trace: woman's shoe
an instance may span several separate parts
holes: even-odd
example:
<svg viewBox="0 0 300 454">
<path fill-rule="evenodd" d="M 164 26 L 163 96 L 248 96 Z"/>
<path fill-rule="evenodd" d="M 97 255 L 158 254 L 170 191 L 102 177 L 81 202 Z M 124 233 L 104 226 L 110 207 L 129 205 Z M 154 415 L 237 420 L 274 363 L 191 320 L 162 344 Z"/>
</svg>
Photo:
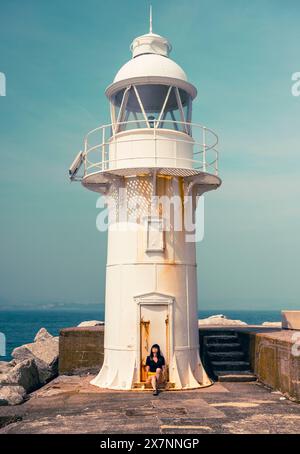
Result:
<svg viewBox="0 0 300 454">
<path fill-rule="evenodd" d="M 158 391 L 156 390 L 153 391 L 153 396 L 157 396 L 158 395 Z"/>
</svg>

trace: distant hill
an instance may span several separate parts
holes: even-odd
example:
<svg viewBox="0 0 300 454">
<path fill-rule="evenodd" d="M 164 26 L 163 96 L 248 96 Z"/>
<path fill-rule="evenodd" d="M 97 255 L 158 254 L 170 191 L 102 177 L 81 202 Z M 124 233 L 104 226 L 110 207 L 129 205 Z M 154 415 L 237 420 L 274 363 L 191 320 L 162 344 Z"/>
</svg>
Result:
<svg viewBox="0 0 300 454">
<path fill-rule="evenodd" d="M 67 302 L 46 302 L 40 303 L 36 302 L 32 303 L 6 303 L 8 302 L 2 303 L 0 301 L 0 311 L 3 310 L 7 311 L 10 310 L 70 310 L 83 311 L 92 310 L 90 311 L 97 310 L 104 310 L 104 304 L 96 303 L 89 303 Z"/>
</svg>

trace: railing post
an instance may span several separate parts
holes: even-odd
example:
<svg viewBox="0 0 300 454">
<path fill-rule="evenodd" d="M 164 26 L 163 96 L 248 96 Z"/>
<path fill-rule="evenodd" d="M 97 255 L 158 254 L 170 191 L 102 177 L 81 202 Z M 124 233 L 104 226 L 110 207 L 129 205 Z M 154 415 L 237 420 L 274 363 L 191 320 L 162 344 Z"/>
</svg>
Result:
<svg viewBox="0 0 300 454">
<path fill-rule="evenodd" d="M 207 128 L 203 127 L 203 157 L 203 163 L 202 168 L 205 173 L 206 171 L 206 129 Z"/>
<path fill-rule="evenodd" d="M 83 155 L 84 165 L 84 176 L 86 176 L 87 172 L 87 136 L 84 141 L 84 151 Z"/>
<path fill-rule="evenodd" d="M 105 157 L 105 126 L 103 126 L 102 129 L 102 164 L 101 168 L 102 166 L 102 171 L 106 170 L 104 169 Z"/>
<path fill-rule="evenodd" d="M 158 125 L 157 121 L 155 120 L 153 131 L 154 139 L 154 145 L 155 161 L 155 168 L 157 165 L 157 154 L 156 137 L 156 129 Z"/>
<path fill-rule="evenodd" d="M 215 150 L 216 155 L 215 166 L 215 175 L 218 176 L 218 152 L 219 151 Z"/>
</svg>

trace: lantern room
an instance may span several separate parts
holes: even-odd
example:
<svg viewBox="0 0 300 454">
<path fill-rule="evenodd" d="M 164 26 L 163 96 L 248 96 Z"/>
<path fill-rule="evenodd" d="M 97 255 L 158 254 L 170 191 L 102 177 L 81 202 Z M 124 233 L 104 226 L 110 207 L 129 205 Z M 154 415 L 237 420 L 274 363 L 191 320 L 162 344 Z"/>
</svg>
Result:
<svg viewBox="0 0 300 454">
<path fill-rule="evenodd" d="M 159 35 L 150 33 L 135 39 L 131 46 L 133 57 L 118 72 L 112 85 L 107 88 L 106 93 L 110 101 L 112 126 L 114 133 L 135 129 L 148 128 L 168 129 L 182 132 L 191 135 L 191 131 L 187 123 L 191 123 L 192 107 L 192 101 L 196 95 L 196 89 L 187 80 L 186 75 L 180 66 L 168 57 L 171 47 L 168 41 Z"/>
<path fill-rule="evenodd" d="M 197 95 L 197 90 L 189 81 L 183 69 L 169 57 L 172 47 L 167 39 L 153 32 L 150 26 L 150 32 L 134 39 L 131 45 L 132 58 L 121 67 L 115 76 L 112 84 L 108 86 L 105 92 L 109 101 L 110 115 L 110 123 L 92 130 L 85 136 L 84 149 L 76 158 L 72 167 L 76 171 L 69 174 L 74 179 L 81 164 L 84 166 L 83 185 L 98 192 L 102 191 L 101 183 L 105 189 L 109 174 L 118 176 L 151 174 L 155 171 L 164 175 L 188 177 L 202 173 L 216 176 L 218 172 L 218 154 L 216 147 L 218 140 L 217 135 L 208 128 L 192 122 L 192 104 Z"/>
</svg>

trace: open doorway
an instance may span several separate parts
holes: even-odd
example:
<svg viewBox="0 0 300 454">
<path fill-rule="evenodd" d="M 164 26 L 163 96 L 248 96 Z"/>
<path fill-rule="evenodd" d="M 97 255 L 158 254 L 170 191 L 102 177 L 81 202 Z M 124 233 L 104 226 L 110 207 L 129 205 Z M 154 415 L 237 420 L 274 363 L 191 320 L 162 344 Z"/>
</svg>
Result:
<svg viewBox="0 0 300 454">
<path fill-rule="evenodd" d="M 158 344 L 165 359 L 166 369 L 166 381 L 170 384 L 169 367 L 173 357 L 173 314 L 174 296 L 156 292 L 152 292 L 135 296 L 134 299 L 137 304 L 137 359 L 137 381 L 144 384 L 146 380 L 146 373 L 145 369 L 146 359 L 150 352 L 152 344 Z"/>
<path fill-rule="evenodd" d="M 160 346 L 161 352 L 165 359 L 166 367 L 166 380 L 169 381 L 169 371 L 170 341 L 169 309 L 167 304 L 162 305 L 154 304 L 141 304 L 140 309 L 140 378 L 141 383 L 146 381 L 146 373 L 145 369 L 146 359 L 150 352 L 151 346 L 156 343 Z"/>
</svg>

